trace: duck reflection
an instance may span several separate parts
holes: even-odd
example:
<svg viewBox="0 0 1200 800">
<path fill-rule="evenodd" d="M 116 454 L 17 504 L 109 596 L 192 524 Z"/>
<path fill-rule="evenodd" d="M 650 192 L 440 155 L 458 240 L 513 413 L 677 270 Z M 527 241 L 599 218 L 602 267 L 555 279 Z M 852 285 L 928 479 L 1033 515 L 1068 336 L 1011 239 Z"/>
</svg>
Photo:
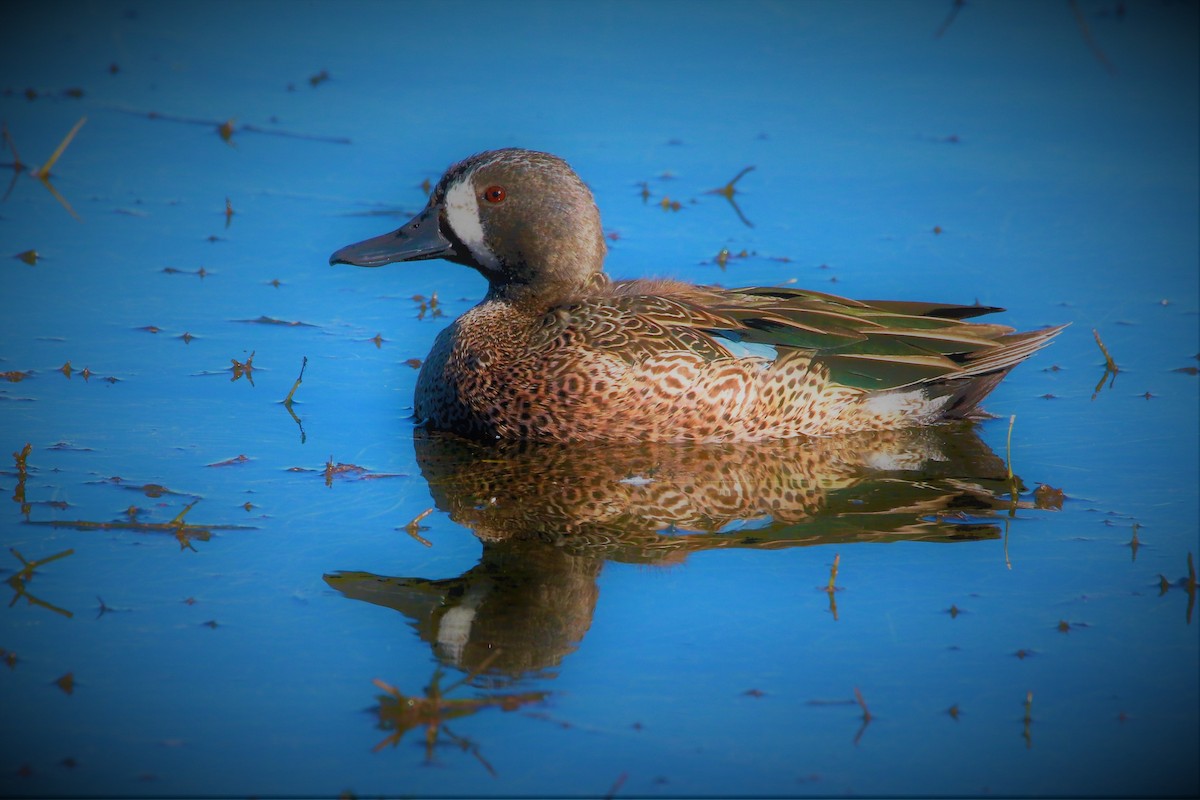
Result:
<svg viewBox="0 0 1200 800">
<path fill-rule="evenodd" d="M 415 441 L 417 459 L 437 506 L 483 541 L 481 561 L 460 577 L 436 580 L 345 571 L 325 575 L 326 583 L 349 597 L 393 608 L 405 615 L 443 663 L 473 673 L 483 664 L 493 676 L 514 678 L 551 670 L 577 647 L 590 625 L 598 595 L 597 578 L 606 560 L 646 564 L 679 563 L 691 552 L 721 548 L 780 548 L 835 543 L 913 540 L 948 543 L 1000 537 L 1000 530 L 988 517 L 1029 503 L 1016 500 L 1022 488 L 967 422 L 963 424 L 819 439 L 716 445 L 650 443 L 633 445 L 511 442 L 485 444 L 439 433 L 418 431 Z"/>
</svg>

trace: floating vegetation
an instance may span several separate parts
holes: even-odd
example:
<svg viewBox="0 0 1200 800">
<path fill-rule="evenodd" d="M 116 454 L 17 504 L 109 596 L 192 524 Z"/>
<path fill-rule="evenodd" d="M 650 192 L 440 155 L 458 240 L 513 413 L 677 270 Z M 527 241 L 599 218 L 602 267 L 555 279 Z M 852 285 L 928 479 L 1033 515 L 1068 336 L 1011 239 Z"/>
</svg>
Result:
<svg viewBox="0 0 1200 800">
<path fill-rule="evenodd" d="M 731 255 L 730 251 L 726 248 L 722 248 L 714 259 L 714 263 L 718 265 L 720 269 L 725 270 L 727 264 L 731 257 L 741 259 L 747 258 L 749 255 L 748 251 L 744 249 L 735 255 Z"/>
<path fill-rule="evenodd" d="M 212 463 L 205 465 L 208 467 L 223 467 L 234 466 L 247 463 L 251 460 L 243 454 L 240 454 L 232 458 L 217 462 Z"/>
<path fill-rule="evenodd" d="M 853 743 L 857 746 L 866 730 L 873 718 L 863 696 L 858 687 L 854 687 L 854 692 L 855 698 L 862 711 L 862 724 L 854 738 Z"/>
<path fill-rule="evenodd" d="M 287 395 L 282 402 L 290 411 L 293 401 L 294 394 L 301 384 L 304 372 L 307 365 L 307 356 L 303 356 L 301 369 L 296 379 Z"/>
<path fill-rule="evenodd" d="M 57 190 L 50 181 L 51 169 L 67 148 L 87 119 L 86 116 L 79 119 L 40 168 L 29 169 L 28 174 L 38 179 L 55 198 L 76 220 L 80 219 L 78 215 L 67 201 Z M 3 201 L 7 200 L 12 191 L 19 176 L 25 169 L 26 165 L 21 161 L 13 139 L 5 124 L 3 130 L 3 140 L 13 153 L 14 161 L 9 165 L 13 169 L 14 175 L 4 196 Z"/>
<path fill-rule="evenodd" d="M 1132 526 L 1132 534 L 1131 539 L 1127 544 L 1131 550 L 1131 561 L 1136 562 L 1137 551 L 1140 546 L 1140 541 L 1138 535 L 1138 531 L 1140 527 L 1135 521 Z"/>
<path fill-rule="evenodd" d="M 50 177 L 52 168 L 84 124 L 87 120 L 86 116 L 80 118 L 56 148 L 44 164 L 32 173 L 38 178 L 45 181 Z"/>
<path fill-rule="evenodd" d="M 1188 573 L 1186 577 L 1178 579 L 1173 585 L 1165 576 L 1160 574 L 1160 597 L 1164 594 L 1173 586 L 1184 589 L 1188 596 L 1186 619 L 1188 625 L 1190 625 L 1196 597 L 1197 585 L 1196 573 L 1192 554 L 1189 550 L 1187 557 L 1187 565 Z"/>
<path fill-rule="evenodd" d="M 745 217 L 740 208 L 734 199 L 737 192 L 735 185 L 740 179 L 755 168 L 754 166 L 749 166 L 744 168 L 723 186 L 715 189 L 708 190 L 706 193 L 711 194 L 717 194 L 725 198 L 730 204 L 741 221 L 748 227 L 754 227 L 752 223 Z"/>
<path fill-rule="evenodd" d="M 331 455 L 324 468 L 323 472 L 326 486 L 331 487 L 335 477 L 357 480 L 368 480 L 386 478 L 406 477 L 400 473 L 373 473 L 361 466 L 339 462 L 335 464 Z M 300 471 L 300 468 L 292 468 L 296 471 Z"/>
<path fill-rule="evenodd" d="M 1116 75 L 1116 68 L 1093 37 L 1085 16 L 1077 0 L 1070 0 L 1069 5 L 1082 39 L 1095 58 L 1110 75 Z M 941 38 L 947 31 L 955 20 L 962 8 L 966 6 L 966 0 L 953 0 L 951 8 L 942 22 L 934 32 L 934 38 Z M 1124 3 L 1117 3 L 1117 17 L 1124 16 Z"/>
<path fill-rule="evenodd" d="M 112 521 L 106 522 L 82 520 L 27 521 L 26 524 L 56 528 L 68 528 L 80 531 L 131 531 L 141 533 L 169 533 L 178 540 L 181 550 L 188 549 L 195 551 L 192 540 L 209 541 L 212 530 L 248 530 L 252 527 L 239 525 L 211 525 L 187 523 L 184 518 L 187 514 L 200 500 L 193 500 L 168 522 L 158 523 L 138 521 L 135 516 L 138 509 L 131 507 L 130 521 Z M 152 497 L 157 495 L 147 494 Z"/>
<path fill-rule="evenodd" d="M 303 356 L 301 368 L 297 378 L 282 403 L 289 414 L 299 427 L 301 438 L 301 444 L 306 443 L 306 434 L 304 430 L 302 422 L 293 409 L 293 398 L 296 391 L 302 383 L 303 375 L 307 365 L 307 356 Z"/>
<path fill-rule="evenodd" d="M 617 778 L 604 796 L 605 800 L 610 800 L 615 797 L 618 792 L 627 779 L 629 773 L 622 772 Z"/>
<path fill-rule="evenodd" d="M 244 375 L 247 379 L 251 386 L 253 386 L 253 366 L 252 362 L 256 351 L 252 351 L 244 363 L 231 358 L 231 367 L 232 375 L 231 382 L 235 382 Z"/>
<path fill-rule="evenodd" d="M 1031 712 L 1033 695 L 1032 691 L 1028 691 L 1026 697 L 1024 705 L 1023 726 L 1023 731 L 1022 735 L 1025 740 L 1027 749 L 1032 747 L 1031 726 L 1033 720 Z"/>
<path fill-rule="evenodd" d="M 1106 380 L 1109 381 L 1110 390 L 1115 382 L 1116 375 L 1119 373 L 1119 368 L 1103 342 L 1097 330 L 1093 328 L 1093 335 L 1097 344 L 1105 358 L 1105 370 L 1095 388 L 1091 400 L 1095 399 L 1104 386 Z"/>
<path fill-rule="evenodd" d="M 1034 506 L 1039 509 L 1048 510 L 1061 510 L 1065 497 L 1063 490 L 1059 488 L 1055 488 L 1045 484 L 1039 484 L 1033 493 L 1034 499 Z"/>
<path fill-rule="evenodd" d="M 18 476 L 18 480 L 14 490 L 13 499 L 20 507 L 22 515 L 28 518 L 31 509 L 25 495 L 25 483 L 28 475 L 27 459 L 32 450 L 31 444 L 27 442 L 22 450 L 13 453 Z"/>
<path fill-rule="evenodd" d="M 419 294 L 412 297 L 413 301 L 418 303 L 418 308 L 417 319 L 420 320 L 424 319 L 427 313 L 433 318 L 444 316 L 440 307 L 440 302 L 436 291 L 434 291 L 428 299 Z"/>
<path fill-rule="evenodd" d="M 107 605 L 101 597 L 97 596 L 98 608 L 96 619 L 98 619 L 107 613 L 116 612 L 124 612 L 129 611 L 132 609 L 124 608 L 117 608 Z"/>
<path fill-rule="evenodd" d="M 946 17 L 934 33 L 934 38 L 941 38 L 946 32 L 954 21 L 960 11 L 965 4 L 965 0 L 953 0 L 951 8 Z"/>
<path fill-rule="evenodd" d="M 430 529 L 426 526 L 422 526 L 418 524 L 433 512 L 435 508 L 431 507 L 418 514 L 413 520 L 398 530 L 403 530 L 420 543 L 427 547 L 431 547 L 432 543 L 420 535 L 420 531 L 424 531 Z"/>
<path fill-rule="evenodd" d="M 313 324 L 300 321 L 288 321 L 263 315 L 255 319 L 250 319 L 232 320 L 239 323 L 254 324 L 275 325 L 293 327 L 319 327 Z"/>
<path fill-rule="evenodd" d="M 166 114 L 154 111 L 144 111 L 127 107 L 111 106 L 110 109 L 116 112 L 145 117 L 151 120 L 203 126 L 216 129 L 221 139 L 233 146 L 232 138 L 235 133 L 246 133 L 268 135 L 336 144 L 350 144 L 352 140 L 347 137 L 336 137 L 308 134 L 278 129 L 268 128 L 252 124 L 245 123 L 238 125 L 233 117 L 223 121 Z"/>
<path fill-rule="evenodd" d="M 22 563 L 22 569 L 15 573 L 7 579 L 6 583 L 14 590 L 15 594 L 9 604 L 10 609 L 23 596 L 30 605 L 39 606 L 69 618 L 73 618 L 73 613 L 42 600 L 30 594 L 27 589 L 27 585 L 37 569 L 56 560 L 70 556 L 74 554 L 74 549 L 69 549 L 38 560 L 28 560 L 18 551 L 14 548 L 10 548 L 10 552 Z"/>
<path fill-rule="evenodd" d="M 202 266 L 195 270 L 186 270 L 179 268 L 167 266 L 161 271 L 166 274 L 194 275 L 203 279 L 210 273 Z"/>
<path fill-rule="evenodd" d="M 391 732 L 372 749 L 377 752 L 385 747 L 398 745 L 408 731 L 421 727 L 425 728 L 425 763 L 433 763 L 434 748 L 443 734 L 464 752 L 469 752 L 495 777 L 496 771 L 481 755 L 478 745 L 452 732 L 446 722 L 471 716 L 487 708 L 498 708 L 504 711 L 513 711 L 530 704 L 543 702 L 550 693 L 541 691 L 492 695 L 473 698 L 450 699 L 446 695 L 472 680 L 488 666 L 501 653 L 497 650 L 489 659 L 463 678 L 443 689 L 439 684 L 444 674 L 440 668 L 435 670 L 423 695 L 405 695 L 399 689 L 377 678 L 372 681 L 384 694 L 378 696 L 378 703 L 374 710 L 378 716 L 377 728 Z"/>
</svg>

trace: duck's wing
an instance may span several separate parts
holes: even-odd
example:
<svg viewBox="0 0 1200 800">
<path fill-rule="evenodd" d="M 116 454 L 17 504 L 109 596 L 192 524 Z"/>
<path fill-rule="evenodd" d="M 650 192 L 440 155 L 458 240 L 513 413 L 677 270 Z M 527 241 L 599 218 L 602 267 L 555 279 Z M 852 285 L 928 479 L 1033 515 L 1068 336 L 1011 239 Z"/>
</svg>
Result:
<svg viewBox="0 0 1200 800">
<path fill-rule="evenodd" d="M 827 367 L 830 379 L 844 385 L 874 391 L 1004 373 L 1049 342 L 1064 326 L 1019 333 L 1009 326 L 963 320 L 1003 310 L 995 307 L 895 301 L 858 301 L 818 292 L 776 287 L 751 287 L 729 290 L 671 284 L 666 289 L 658 284 L 644 285 L 661 293 L 640 293 L 643 282 L 628 282 L 607 296 L 589 299 L 557 310 L 570 318 L 570 327 L 592 347 L 601 348 L 635 361 L 660 352 L 687 350 L 711 360 L 744 354 L 747 343 L 778 354 L 798 350 Z"/>
</svg>

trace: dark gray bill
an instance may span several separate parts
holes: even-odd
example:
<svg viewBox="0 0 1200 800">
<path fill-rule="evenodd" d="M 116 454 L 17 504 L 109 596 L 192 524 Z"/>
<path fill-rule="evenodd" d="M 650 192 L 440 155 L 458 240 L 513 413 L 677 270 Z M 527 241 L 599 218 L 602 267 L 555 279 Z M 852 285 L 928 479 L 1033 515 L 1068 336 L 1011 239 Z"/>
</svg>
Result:
<svg viewBox="0 0 1200 800">
<path fill-rule="evenodd" d="M 340 263 L 366 267 L 375 267 L 390 263 L 416 260 L 454 257 L 456 253 L 450 241 L 441 233 L 439 225 L 439 209 L 432 204 L 398 230 L 341 248 L 330 257 L 329 264 L 334 265 Z"/>
</svg>

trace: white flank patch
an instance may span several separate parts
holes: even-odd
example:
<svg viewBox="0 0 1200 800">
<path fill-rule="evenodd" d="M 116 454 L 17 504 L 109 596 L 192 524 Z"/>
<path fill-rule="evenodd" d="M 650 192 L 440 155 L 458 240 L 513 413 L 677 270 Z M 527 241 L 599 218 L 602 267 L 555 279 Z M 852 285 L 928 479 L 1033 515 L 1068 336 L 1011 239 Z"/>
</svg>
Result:
<svg viewBox="0 0 1200 800">
<path fill-rule="evenodd" d="M 773 362 L 778 358 L 778 349 L 770 344 L 740 341 L 732 336 L 726 335 L 721 331 L 715 331 L 714 335 L 718 342 L 732 357 L 737 358 L 758 357 Z"/>
<path fill-rule="evenodd" d="M 617 482 L 634 486 L 643 486 L 648 485 L 654 482 L 652 479 L 636 475 L 624 478 Z"/>
<path fill-rule="evenodd" d="M 874 452 L 865 454 L 865 463 L 872 469 L 883 471 L 913 471 L 918 469 L 925 463 L 921 453 L 890 453 Z"/>
<path fill-rule="evenodd" d="M 469 639 L 471 628 L 476 612 L 474 608 L 462 606 L 457 606 L 446 611 L 440 621 L 437 633 L 437 643 L 446 649 L 448 655 L 457 663 L 460 659 L 463 651 Z"/>
<path fill-rule="evenodd" d="M 917 390 L 888 392 L 872 396 L 864 401 L 863 406 L 866 412 L 883 417 L 906 416 L 925 421 L 937 415 L 945 405 L 949 398 L 930 399 L 919 389 Z"/>
<path fill-rule="evenodd" d="M 500 266 L 499 261 L 487 246 L 479 212 L 478 201 L 469 174 L 450 187 L 446 194 L 445 204 L 448 224 L 456 236 L 467 246 L 475 260 L 488 269 L 498 270 Z"/>
</svg>

